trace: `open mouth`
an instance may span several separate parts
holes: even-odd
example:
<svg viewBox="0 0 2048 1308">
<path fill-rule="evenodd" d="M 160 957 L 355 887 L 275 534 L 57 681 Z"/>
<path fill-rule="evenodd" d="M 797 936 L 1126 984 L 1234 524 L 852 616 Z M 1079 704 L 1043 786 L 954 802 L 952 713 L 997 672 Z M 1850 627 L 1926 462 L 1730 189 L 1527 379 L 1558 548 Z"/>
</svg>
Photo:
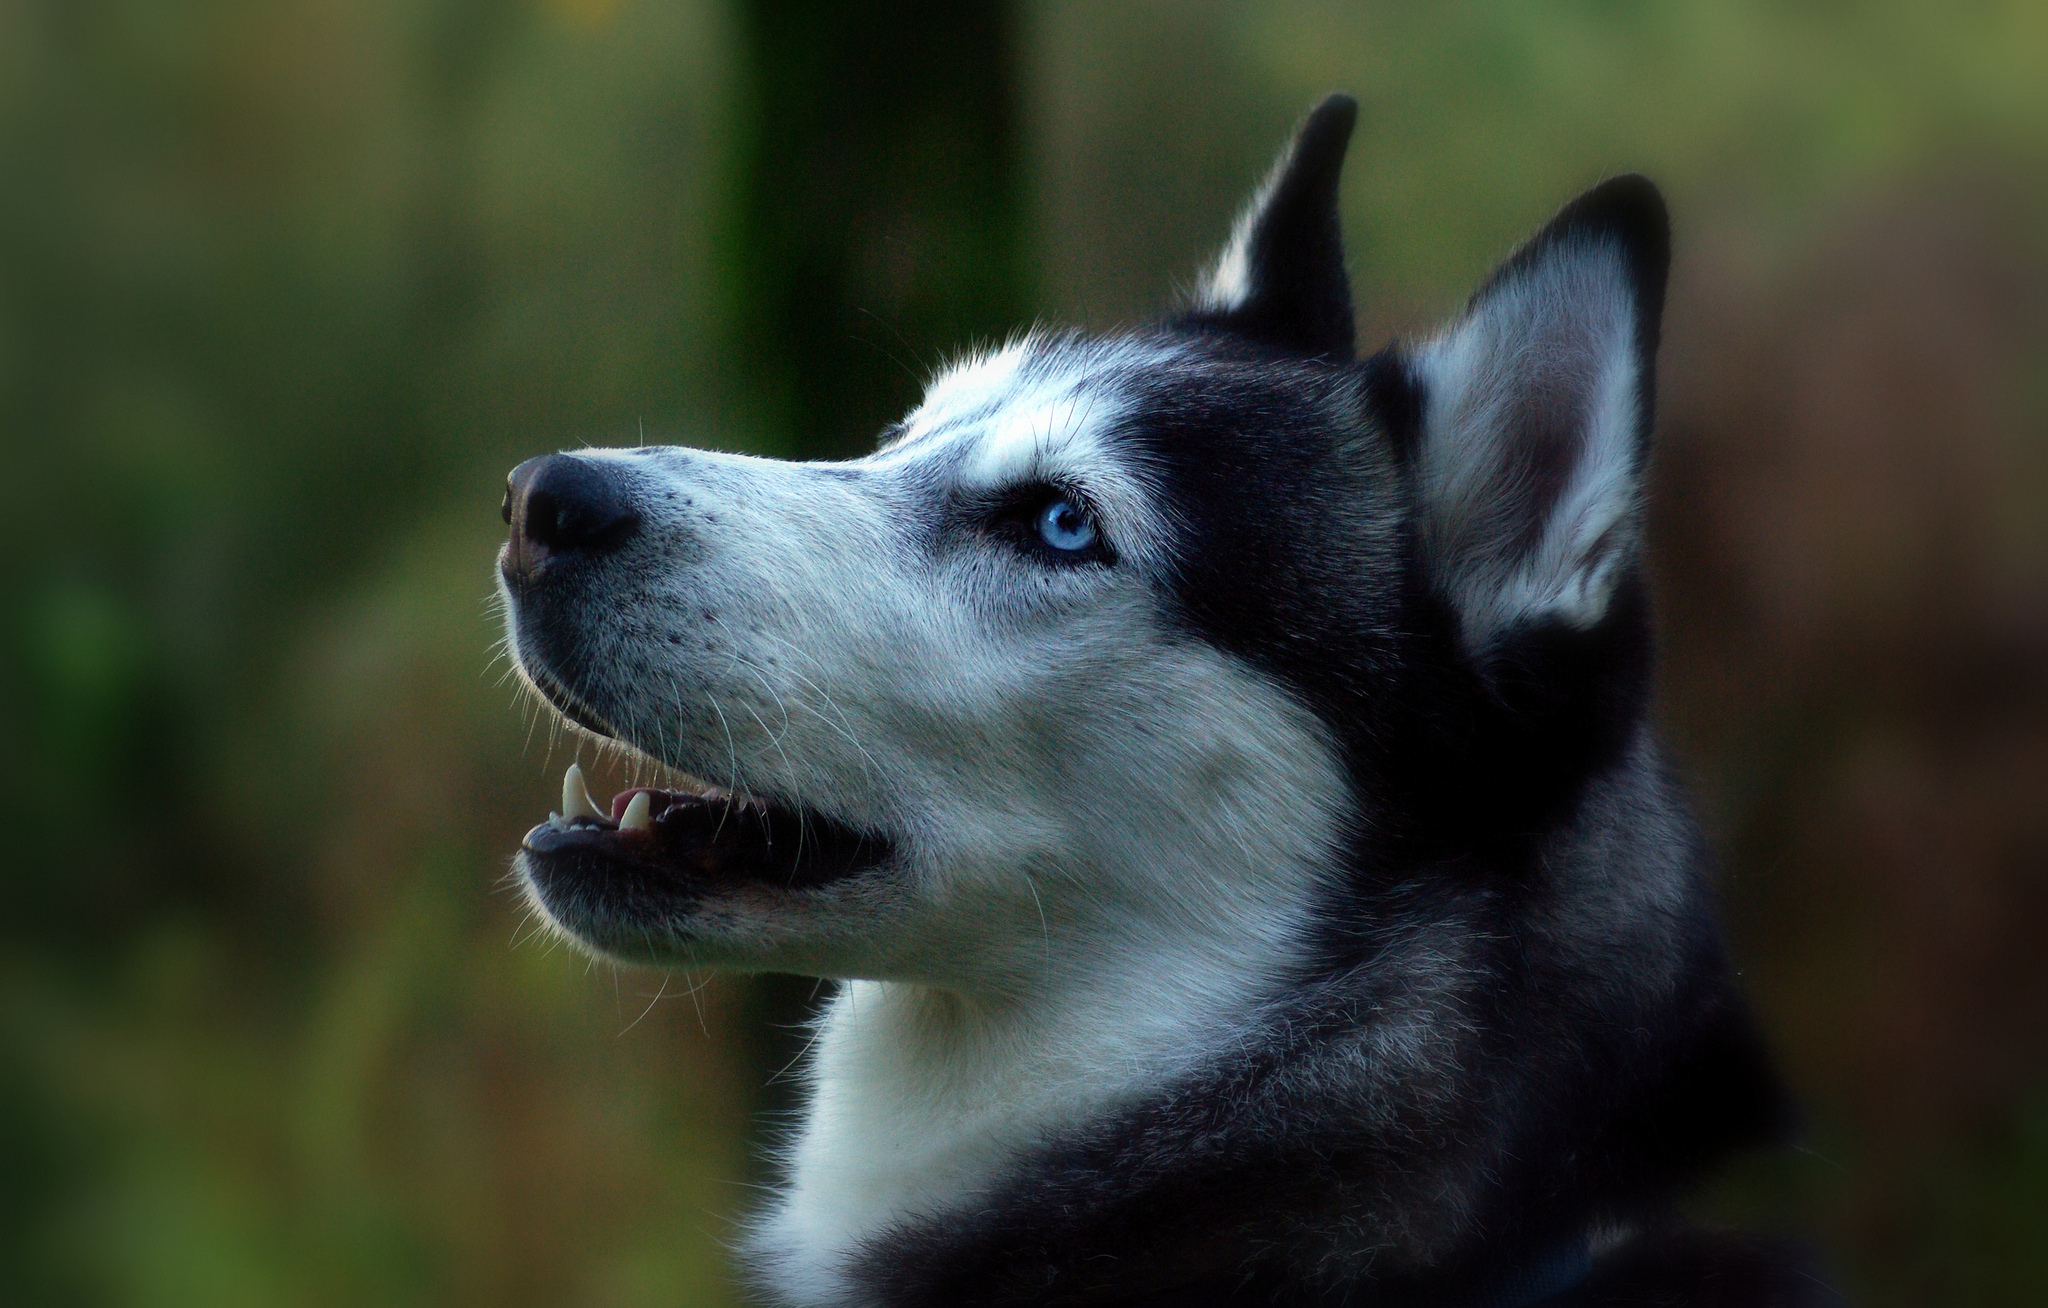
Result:
<svg viewBox="0 0 2048 1308">
<path fill-rule="evenodd" d="M 708 785 L 682 791 L 634 787 L 614 795 L 607 812 L 590 797 L 580 767 L 572 764 L 564 777 L 562 810 L 530 830 L 522 841 L 530 875 L 546 889 L 638 901 L 646 908 L 666 908 L 729 888 L 756 886 L 795 889 L 824 885 L 875 868 L 890 856 L 889 841 L 823 815 Z"/>
</svg>

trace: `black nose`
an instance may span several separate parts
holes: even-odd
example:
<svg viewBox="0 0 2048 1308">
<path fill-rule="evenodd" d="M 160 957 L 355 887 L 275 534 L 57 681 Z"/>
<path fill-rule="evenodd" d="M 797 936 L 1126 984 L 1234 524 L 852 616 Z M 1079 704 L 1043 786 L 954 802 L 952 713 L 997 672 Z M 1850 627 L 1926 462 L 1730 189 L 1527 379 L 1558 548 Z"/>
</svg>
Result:
<svg viewBox="0 0 2048 1308">
<path fill-rule="evenodd" d="M 529 572 L 552 556 L 572 554 L 600 555 L 617 549 L 632 536 L 640 521 L 617 474 L 604 466 L 570 455 L 550 455 L 525 461 L 511 471 L 501 512 L 510 529 L 511 565 Z"/>
</svg>

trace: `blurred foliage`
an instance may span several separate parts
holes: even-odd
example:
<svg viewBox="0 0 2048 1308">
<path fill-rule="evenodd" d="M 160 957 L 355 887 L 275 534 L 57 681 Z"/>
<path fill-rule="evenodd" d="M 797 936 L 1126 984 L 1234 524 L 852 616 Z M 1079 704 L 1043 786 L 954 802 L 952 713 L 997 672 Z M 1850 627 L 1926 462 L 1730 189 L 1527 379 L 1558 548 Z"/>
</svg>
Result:
<svg viewBox="0 0 2048 1308">
<path fill-rule="evenodd" d="M 1736 1168 L 1702 1211 L 1812 1233 L 1865 1303 L 2035 1304 L 2048 1297 L 2048 965 L 2035 941 L 2048 914 L 2048 168 L 2048 10 L 2036 3 L 1362 3 L 887 5 L 857 24 L 830 7 L 675 0 L 0 0 L 0 418 L 11 496 L 0 522 L 0 786 L 10 838 L 0 930 L 0 1302 L 32 1304 L 712 1304 L 732 1300 L 723 1243 L 749 1200 L 764 1067 L 746 987 L 607 971 L 530 942 L 498 876 L 570 752 L 496 680 L 488 577 L 503 470 L 547 447 L 658 438 L 794 454 L 858 449 L 941 351 L 1038 315 L 1104 324 L 1139 320 L 1193 275 L 1297 113 L 1332 86 L 1365 102 L 1345 203 L 1367 334 L 1424 329 L 1554 204 L 1611 170 L 1645 168 L 1669 189 L 1679 221 L 1655 535 L 1669 642 L 1667 716 L 1726 854 L 1736 942 L 1813 1121 L 1811 1151 Z"/>
</svg>

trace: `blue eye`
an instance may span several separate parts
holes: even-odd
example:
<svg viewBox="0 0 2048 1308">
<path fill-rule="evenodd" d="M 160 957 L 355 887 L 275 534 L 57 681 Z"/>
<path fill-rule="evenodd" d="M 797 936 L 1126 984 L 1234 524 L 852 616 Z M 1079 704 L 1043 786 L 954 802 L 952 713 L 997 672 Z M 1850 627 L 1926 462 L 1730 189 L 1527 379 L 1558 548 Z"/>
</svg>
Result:
<svg viewBox="0 0 2048 1308">
<path fill-rule="evenodd" d="M 1068 554 L 1088 549 L 1098 538 L 1097 528 L 1085 511 L 1071 499 L 1061 497 L 1051 501 L 1038 513 L 1035 524 L 1038 537 L 1051 548 Z"/>
</svg>

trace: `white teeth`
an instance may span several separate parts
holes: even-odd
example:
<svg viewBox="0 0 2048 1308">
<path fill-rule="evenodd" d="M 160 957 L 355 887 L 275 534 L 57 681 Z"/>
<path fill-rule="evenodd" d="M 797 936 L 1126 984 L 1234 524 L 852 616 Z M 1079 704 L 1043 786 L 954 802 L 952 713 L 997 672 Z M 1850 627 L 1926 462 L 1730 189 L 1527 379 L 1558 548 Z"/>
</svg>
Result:
<svg viewBox="0 0 2048 1308">
<path fill-rule="evenodd" d="M 580 766 L 573 763 L 568 768 L 563 780 L 562 815 L 565 820 L 573 820 L 579 817 L 602 819 L 607 815 L 597 807 L 589 794 Z"/>
<path fill-rule="evenodd" d="M 652 826 L 650 796 L 645 790 L 634 794 L 625 809 L 619 822 L 620 831 L 635 830 L 651 830 Z"/>
</svg>

